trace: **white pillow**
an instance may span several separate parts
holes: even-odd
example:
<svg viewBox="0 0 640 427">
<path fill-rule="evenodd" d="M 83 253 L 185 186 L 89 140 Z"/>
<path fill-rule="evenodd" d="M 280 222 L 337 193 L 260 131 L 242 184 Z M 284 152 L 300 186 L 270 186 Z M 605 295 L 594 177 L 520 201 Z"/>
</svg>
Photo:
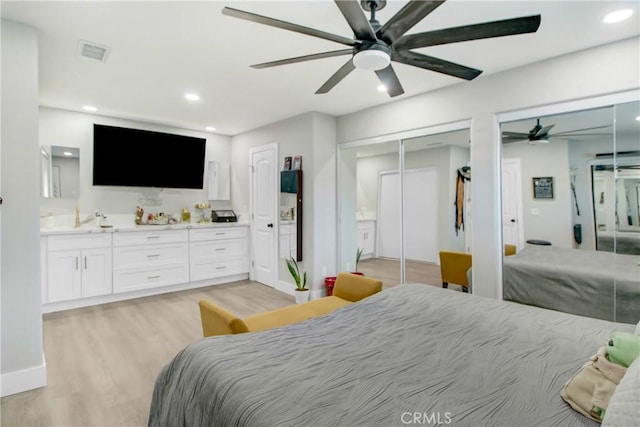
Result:
<svg viewBox="0 0 640 427">
<path fill-rule="evenodd" d="M 601 426 L 610 427 L 640 427 L 640 358 L 638 358 L 628 367 L 624 376 L 616 388 L 611 398 Z"/>
</svg>

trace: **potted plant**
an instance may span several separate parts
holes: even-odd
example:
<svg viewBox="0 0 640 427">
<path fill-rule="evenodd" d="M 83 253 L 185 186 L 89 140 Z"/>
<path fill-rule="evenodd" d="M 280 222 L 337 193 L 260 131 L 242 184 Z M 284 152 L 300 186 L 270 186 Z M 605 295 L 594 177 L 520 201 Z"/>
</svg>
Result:
<svg viewBox="0 0 640 427">
<path fill-rule="evenodd" d="M 358 265 L 359 263 L 364 250 L 364 248 L 357 248 L 356 254 L 355 265 L 355 271 L 351 273 L 359 275 L 364 276 L 364 274 L 358 271 Z"/>
<path fill-rule="evenodd" d="M 299 267 L 297 262 L 294 257 L 286 258 L 287 267 L 296 284 L 295 295 L 296 303 L 305 302 L 309 300 L 309 290 L 306 286 L 307 280 L 307 275 L 305 271 L 301 276 L 300 274 Z"/>
</svg>

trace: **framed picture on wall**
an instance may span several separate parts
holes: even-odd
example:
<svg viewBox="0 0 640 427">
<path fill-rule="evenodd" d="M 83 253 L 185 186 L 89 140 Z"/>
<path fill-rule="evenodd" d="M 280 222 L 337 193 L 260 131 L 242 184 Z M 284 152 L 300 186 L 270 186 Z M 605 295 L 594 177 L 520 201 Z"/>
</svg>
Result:
<svg viewBox="0 0 640 427">
<path fill-rule="evenodd" d="M 553 177 L 532 177 L 533 183 L 533 195 L 535 199 L 553 199 Z"/>
<path fill-rule="evenodd" d="M 291 170 L 292 159 L 293 158 L 288 156 L 284 158 L 284 163 L 283 170 Z"/>
<path fill-rule="evenodd" d="M 296 170 L 300 170 L 301 168 L 302 160 L 302 156 L 300 155 L 296 155 L 293 159 L 292 169 Z"/>
</svg>

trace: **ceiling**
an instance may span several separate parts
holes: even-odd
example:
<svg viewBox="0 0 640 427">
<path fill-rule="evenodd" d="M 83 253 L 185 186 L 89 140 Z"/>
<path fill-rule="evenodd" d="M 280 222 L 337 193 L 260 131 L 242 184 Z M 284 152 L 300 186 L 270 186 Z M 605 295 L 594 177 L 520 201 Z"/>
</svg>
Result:
<svg viewBox="0 0 640 427">
<path fill-rule="evenodd" d="M 452 77 L 401 64 L 393 64 L 405 91 L 404 95 L 392 99 L 385 93 L 377 91 L 378 81 L 374 73 L 357 69 L 326 95 L 313 94 L 349 57 L 336 57 L 259 70 L 250 68 L 252 64 L 345 48 L 339 44 L 222 15 L 222 7 L 228 6 L 349 37 L 353 34 L 336 5 L 330 1 L 292 1 L 102 2 L 92 1 L 46 2 L 8 1 L 2 0 L 1 17 L 36 27 L 39 31 L 40 105 L 77 111 L 88 104 L 98 108 L 97 114 L 158 123 L 203 131 L 206 126 L 214 126 L 217 134 L 234 135 L 270 123 L 310 111 L 341 115 L 455 84 L 471 84 Z M 537 33 L 437 46 L 416 50 L 422 53 L 483 70 L 479 77 L 572 52 L 636 36 L 640 33 L 638 1 L 476 1 L 449 0 L 408 32 L 415 33 L 449 27 L 537 14 L 542 14 L 542 23 Z M 105 63 L 80 58 L 77 52 L 80 39 L 107 46 L 111 49 Z M 625 7 L 635 11 L 630 19 L 618 24 L 603 24 L 604 14 Z M 407 2 L 398 0 L 388 0 L 387 7 L 377 13 L 377 17 L 383 24 Z M 186 92 L 199 93 L 201 101 L 189 102 L 183 97 Z"/>
</svg>

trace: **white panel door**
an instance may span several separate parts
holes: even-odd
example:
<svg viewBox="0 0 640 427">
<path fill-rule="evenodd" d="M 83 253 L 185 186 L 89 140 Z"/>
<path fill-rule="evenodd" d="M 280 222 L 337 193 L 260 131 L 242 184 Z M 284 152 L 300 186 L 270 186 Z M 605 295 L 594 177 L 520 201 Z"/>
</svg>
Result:
<svg viewBox="0 0 640 427">
<path fill-rule="evenodd" d="M 277 150 L 277 144 L 270 144 L 266 146 L 256 148 L 250 151 L 252 176 L 251 196 L 252 222 L 253 276 L 254 280 L 272 287 L 275 286 L 278 255 L 275 231 L 278 223 L 277 206 L 279 190 L 278 185 L 278 170 L 276 162 Z"/>
<path fill-rule="evenodd" d="M 511 244 L 516 246 L 518 250 L 524 248 L 524 236 L 522 219 L 523 215 L 522 209 L 521 170 L 520 159 L 504 159 L 502 162 L 502 212 L 503 234 L 503 244 Z"/>
<path fill-rule="evenodd" d="M 48 303 L 77 299 L 81 297 L 81 250 L 71 250 L 69 251 L 60 251 L 50 252 L 48 256 Z"/>
<path fill-rule="evenodd" d="M 378 248 L 377 257 L 400 259 L 401 230 L 400 189 L 400 181 L 398 172 L 381 172 L 379 177 L 378 216 L 377 248 Z"/>
<path fill-rule="evenodd" d="M 405 236 L 404 243 L 405 259 L 409 260 L 438 263 L 438 197 L 439 193 L 438 172 L 436 168 L 405 169 L 404 182 L 404 230 Z"/>
</svg>

